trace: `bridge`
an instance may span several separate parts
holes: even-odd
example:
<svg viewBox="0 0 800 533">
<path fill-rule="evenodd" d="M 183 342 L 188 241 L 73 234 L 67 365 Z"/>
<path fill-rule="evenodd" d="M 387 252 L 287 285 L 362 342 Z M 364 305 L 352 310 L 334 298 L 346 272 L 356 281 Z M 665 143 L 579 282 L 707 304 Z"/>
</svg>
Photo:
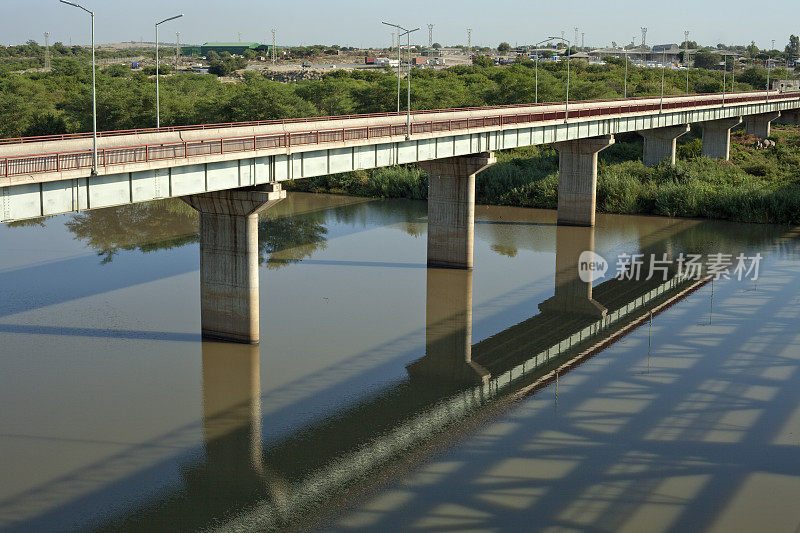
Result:
<svg viewBox="0 0 800 533">
<path fill-rule="evenodd" d="M 427 263 L 433 267 L 472 269 L 473 257 L 475 175 L 495 162 L 493 151 L 549 143 L 559 151 L 558 223 L 562 225 L 594 226 L 598 153 L 614 143 L 614 134 L 637 132 L 644 138 L 644 164 L 675 162 L 676 140 L 697 123 L 702 130 L 702 155 L 729 160 L 731 130 L 743 122 L 748 133 L 766 139 L 776 118 L 800 124 L 800 93 L 753 92 L 607 100 L 548 104 L 422 111 L 414 112 L 407 123 L 405 115 L 393 113 L 106 132 L 99 134 L 95 151 L 91 133 L 0 140 L 0 223 L 10 221 L 179 196 L 200 212 L 202 330 L 205 337 L 245 343 L 258 343 L 257 215 L 285 198 L 281 181 L 416 162 L 429 174 Z"/>
</svg>

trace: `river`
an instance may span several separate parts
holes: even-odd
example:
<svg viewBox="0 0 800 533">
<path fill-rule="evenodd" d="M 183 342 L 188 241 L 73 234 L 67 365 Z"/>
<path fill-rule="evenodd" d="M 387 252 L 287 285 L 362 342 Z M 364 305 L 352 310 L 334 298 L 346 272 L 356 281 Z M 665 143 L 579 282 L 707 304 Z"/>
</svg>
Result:
<svg viewBox="0 0 800 533">
<path fill-rule="evenodd" d="M 800 522 L 800 316 L 800 233 L 789 227 L 599 214 L 595 229 L 558 227 L 552 211 L 480 206 L 476 210 L 474 272 L 426 268 L 426 203 L 292 193 L 260 219 L 260 346 L 204 342 L 200 336 L 198 217 L 180 201 L 153 202 L 0 226 L 0 527 L 0 531 L 407 530 L 796 531 Z M 723 273 L 717 280 L 712 269 L 695 278 L 680 260 L 696 253 Z M 587 281 L 583 251 L 608 268 L 603 277 Z M 631 275 L 641 253 L 641 279 Z"/>
</svg>

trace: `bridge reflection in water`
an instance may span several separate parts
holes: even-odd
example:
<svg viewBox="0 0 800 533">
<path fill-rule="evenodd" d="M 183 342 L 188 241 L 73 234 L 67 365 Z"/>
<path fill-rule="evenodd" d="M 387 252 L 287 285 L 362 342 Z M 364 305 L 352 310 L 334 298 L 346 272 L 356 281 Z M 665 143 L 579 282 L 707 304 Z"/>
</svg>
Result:
<svg viewBox="0 0 800 533">
<path fill-rule="evenodd" d="M 162 530 L 239 527 L 243 529 L 267 529 L 291 525 L 310 525 L 337 507 L 338 503 L 397 473 L 516 398 L 548 383 L 557 372 L 566 372 L 626 328 L 666 302 L 697 286 L 697 282 L 680 278 L 670 271 L 667 280 L 629 281 L 610 279 L 594 287 L 578 277 L 577 257 L 584 250 L 593 250 L 594 228 L 559 227 L 556 234 L 557 260 L 554 296 L 541 304 L 539 313 L 481 342 L 472 344 L 473 275 L 469 270 L 433 269 L 427 270 L 426 354 L 407 366 L 408 378 L 340 410 L 324 420 L 313 423 L 269 443 L 263 443 L 258 346 L 203 342 L 202 346 L 204 452 L 201 460 L 183 467 L 184 487 L 101 525 L 97 529 Z M 663 249 L 662 239 L 692 228 L 694 223 L 678 222 L 651 240 Z"/>
</svg>

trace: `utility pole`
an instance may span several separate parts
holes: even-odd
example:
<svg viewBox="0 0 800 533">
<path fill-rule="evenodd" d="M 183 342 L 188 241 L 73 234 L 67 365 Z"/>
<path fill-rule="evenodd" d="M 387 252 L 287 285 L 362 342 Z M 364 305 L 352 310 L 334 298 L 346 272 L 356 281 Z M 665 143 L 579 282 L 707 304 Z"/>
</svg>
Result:
<svg viewBox="0 0 800 533">
<path fill-rule="evenodd" d="M 433 29 L 435 25 L 433 24 L 428 24 L 429 36 L 429 49 L 433 48 Z"/>
<path fill-rule="evenodd" d="M 642 47 L 644 53 L 646 50 L 646 36 L 648 29 L 647 27 L 641 27 L 642 39 L 641 47 Z"/>
<path fill-rule="evenodd" d="M 585 49 L 585 33 L 582 32 L 581 35 L 581 48 L 584 49 Z"/>
<path fill-rule="evenodd" d="M 238 42 L 241 43 L 241 32 L 238 32 Z"/>
<path fill-rule="evenodd" d="M 275 65 L 277 56 L 276 47 L 276 38 L 277 30 L 273 28 L 271 31 L 272 35 L 272 39 L 271 60 L 273 65 Z"/>
<path fill-rule="evenodd" d="M 395 45 L 395 32 L 392 32 L 391 35 L 392 44 L 391 45 L 390 51 L 394 49 Z"/>
<path fill-rule="evenodd" d="M 180 56 L 180 32 L 176 32 L 176 42 L 175 63 L 175 68 L 177 69 L 179 64 Z"/>
<path fill-rule="evenodd" d="M 471 41 L 472 29 L 470 28 L 467 29 L 468 35 L 468 41 L 467 48 L 468 56 L 471 56 Z"/>
<path fill-rule="evenodd" d="M 573 44 L 577 47 L 578 40 L 579 36 L 579 29 L 580 28 L 576 27 L 574 29 L 574 37 Z"/>
<path fill-rule="evenodd" d="M 51 68 L 50 49 L 49 44 L 49 40 L 50 32 L 44 32 L 45 46 L 46 50 L 45 51 L 45 60 L 44 69 L 49 72 Z"/>
</svg>

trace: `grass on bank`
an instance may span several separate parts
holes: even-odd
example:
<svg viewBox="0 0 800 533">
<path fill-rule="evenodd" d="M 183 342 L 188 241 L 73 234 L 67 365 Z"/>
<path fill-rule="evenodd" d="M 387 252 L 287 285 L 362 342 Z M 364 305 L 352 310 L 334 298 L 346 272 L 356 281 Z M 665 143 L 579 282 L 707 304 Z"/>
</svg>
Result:
<svg viewBox="0 0 800 533">
<path fill-rule="evenodd" d="M 777 144 L 773 148 L 757 149 L 754 137 L 737 132 L 732 136 L 731 161 L 725 162 L 701 157 L 701 140 L 688 135 L 679 140 L 677 164 L 673 167 L 667 164 L 649 168 L 642 165 L 642 142 L 636 134 L 618 136 L 616 144 L 600 153 L 597 196 L 597 208 L 599 212 L 625 214 L 647 214 L 677 217 L 721 219 L 742 222 L 800 224 L 800 128 L 793 126 L 775 127 L 771 137 Z M 557 207 L 558 153 L 550 146 L 535 146 L 498 152 L 498 163 L 478 175 L 476 182 L 476 202 L 487 204 L 553 209 Z M 367 197 L 425 199 L 427 195 L 427 174 L 413 165 L 354 172 L 290 182 L 287 188 L 300 191 L 335 193 Z"/>
</svg>

